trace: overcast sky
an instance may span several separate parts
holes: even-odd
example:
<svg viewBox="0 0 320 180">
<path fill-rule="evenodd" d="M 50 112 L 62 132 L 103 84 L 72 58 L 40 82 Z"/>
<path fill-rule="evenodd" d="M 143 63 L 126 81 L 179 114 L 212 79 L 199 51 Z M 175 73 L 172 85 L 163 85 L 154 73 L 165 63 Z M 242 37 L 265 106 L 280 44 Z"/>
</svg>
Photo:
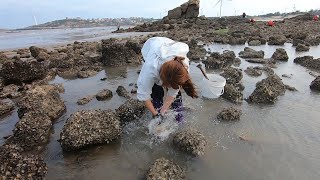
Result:
<svg viewBox="0 0 320 180">
<path fill-rule="evenodd" d="M 97 18 L 110 17 L 149 17 L 158 18 L 167 14 L 167 11 L 187 1 L 188 0 L 53 0 L 0 0 L 0 28 L 16 28 L 28 26 L 34 24 L 33 14 L 37 19 L 38 23 L 42 23 L 67 17 Z M 223 0 L 222 15 L 231 15 L 240 14 L 244 12 L 251 15 L 264 14 L 264 13 L 280 11 L 281 12 L 287 12 L 292 11 L 295 5 L 296 9 L 299 10 L 304 11 L 312 9 L 320 9 L 320 0 Z M 207 16 L 217 16 L 219 12 L 219 6 L 213 7 L 218 0 L 201 0 L 200 14 Z"/>
</svg>

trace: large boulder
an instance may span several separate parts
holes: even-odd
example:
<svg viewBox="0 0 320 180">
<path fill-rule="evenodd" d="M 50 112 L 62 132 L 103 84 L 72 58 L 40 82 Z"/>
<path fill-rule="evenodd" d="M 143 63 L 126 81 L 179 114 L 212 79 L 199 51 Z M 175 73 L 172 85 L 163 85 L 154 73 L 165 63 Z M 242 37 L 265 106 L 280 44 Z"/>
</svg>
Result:
<svg viewBox="0 0 320 180">
<path fill-rule="evenodd" d="M 1 117 L 1 116 L 5 114 L 10 112 L 10 111 L 14 109 L 14 105 L 12 103 L 8 102 L 4 102 L 0 100 L 0 119 Z"/>
<path fill-rule="evenodd" d="M 242 115 L 242 111 L 239 109 L 233 108 L 235 107 L 231 107 L 229 108 L 225 108 L 217 115 L 217 119 L 223 121 L 233 121 L 240 120 L 240 116 Z"/>
<path fill-rule="evenodd" d="M 315 80 L 311 82 L 310 89 L 317 91 L 320 91 L 320 76 L 318 76 Z"/>
<path fill-rule="evenodd" d="M 42 146 L 46 144 L 49 140 L 50 130 L 52 127 L 52 123 L 51 119 L 47 115 L 40 112 L 33 111 L 25 114 L 15 126 L 15 128 L 13 131 L 13 135 L 8 141 L 9 144 L 15 144 L 21 147 L 25 150 L 27 151 L 37 149 Z"/>
<path fill-rule="evenodd" d="M 65 111 L 66 107 L 64 103 L 59 94 L 59 91 L 55 86 L 51 85 L 45 85 L 41 86 L 37 86 L 29 91 L 28 90 L 26 94 L 17 104 L 19 108 L 18 110 L 18 114 L 20 118 L 24 116 L 24 114 L 31 111 L 40 112 L 50 117 L 52 119 L 50 120 L 55 120 L 59 118 L 63 113 Z"/>
<path fill-rule="evenodd" d="M 316 59 L 313 58 L 313 56 L 304 56 L 302 57 L 298 57 L 294 59 L 294 63 L 296 63 L 308 68 L 320 70 L 320 58 Z"/>
<path fill-rule="evenodd" d="M 164 158 L 160 158 L 159 160 L 158 158 L 148 171 L 147 180 L 157 180 L 164 179 L 181 180 L 186 179 L 186 174 L 184 170 L 180 166 L 176 164 L 171 161 Z"/>
<path fill-rule="evenodd" d="M 31 55 L 35 58 L 37 58 L 38 57 L 40 53 L 47 53 L 47 50 L 45 49 L 34 46 L 30 46 L 32 47 L 29 47 L 29 49 L 31 53 Z"/>
<path fill-rule="evenodd" d="M 265 104 L 270 103 L 274 103 L 278 98 L 278 96 L 283 95 L 285 92 L 285 86 L 281 79 L 276 75 L 272 75 L 261 81 L 256 84 L 256 88 L 252 94 L 251 94 L 247 100 L 249 101 L 247 102 L 257 103 L 261 103 Z"/>
<path fill-rule="evenodd" d="M 189 1 L 185 3 L 180 6 L 168 11 L 168 16 L 163 19 L 169 18 L 167 19 L 179 19 L 194 18 L 198 17 L 199 13 L 200 0 L 189 0 Z"/>
<path fill-rule="evenodd" d="M 285 49 L 281 48 L 277 48 L 275 52 L 274 53 L 271 58 L 275 60 L 286 61 L 288 61 L 289 58 L 287 52 L 286 53 Z"/>
<path fill-rule="evenodd" d="M 235 85 L 230 84 L 226 84 L 224 88 L 224 93 L 222 95 L 223 98 L 230 101 L 234 103 L 241 103 L 243 100 L 243 93 L 240 91 L 239 87 L 238 89 Z"/>
<path fill-rule="evenodd" d="M 264 51 L 260 50 L 262 51 L 255 51 L 255 50 L 248 47 L 246 47 L 245 47 L 243 52 L 242 50 L 239 54 L 239 57 L 244 58 L 264 58 Z"/>
<path fill-rule="evenodd" d="M 133 99 L 129 99 L 117 109 L 116 110 L 117 115 L 120 117 L 121 122 L 128 122 L 141 118 L 143 114 L 145 111 L 145 106 L 143 102 Z"/>
<path fill-rule="evenodd" d="M 22 154 L 23 150 L 22 148 L 12 145 L 5 145 L 0 147 L 0 179 L 4 179 L 2 180 L 9 179 L 44 179 L 47 172 L 47 168 L 46 164 L 43 159 L 39 157 L 36 155 L 26 155 Z"/>
<path fill-rule="evenodd" d="M 207 141 L 205 137 L 199 132 L 193 129 L 186 129 L 182 131 L 181 131 L 174 135 L 173 140 L 173 144 L 179 149 L 193 156 L 200 156 L 204 154 L 206 145 L 207 145 Z"/>
<path fill-rule="evenodd" d="M 137 42 L 130 41 L 126 41 L 111 39 L 107 39 L 109 40 L 102 40 L 102 61 L 104 65 L 111 66 L 119 66 L 129 64 L 140 64 L 141 62 L 141 57 L 140 53 L 141 47 L 139 43 Z"/>
<path fill-rule="evenodd" d="M 220 75 L 223 76 L 225 78 L 227 83 L 230 84 L 235 84 L 240 82 L 240 81 L 243 77 L 242 71 L 240 69 L 232 68 L 234 67 L 230 67 L 223 70 L 225 71 Z"/>
<path fill-rule="evenodd" d="M 0 75 L 6 82 L 11 83 L 19 82 L 17 83 L 26 82 L 30 82 L 35 80 L 44 78 L 46 75 L 48 71 L 47 67 L 42 63 L 40 63 L 36 61 L 28 61 L 17 60 L 13 61 L 8 61 L 3 64 L 2 69 L 0 72 Z"/>
<path fill-rule="evenodd" d="M 64 151 L 69 151 L 76 150 L 93 145 L 100 144 L 107 144 L 119 138 L 121 134 L 121 130 L 120 121 L 116 114 L 109 110 L 81 110 L 71 115 L 64 126 L 60 135 L 60 143 Z"/>
</svg>

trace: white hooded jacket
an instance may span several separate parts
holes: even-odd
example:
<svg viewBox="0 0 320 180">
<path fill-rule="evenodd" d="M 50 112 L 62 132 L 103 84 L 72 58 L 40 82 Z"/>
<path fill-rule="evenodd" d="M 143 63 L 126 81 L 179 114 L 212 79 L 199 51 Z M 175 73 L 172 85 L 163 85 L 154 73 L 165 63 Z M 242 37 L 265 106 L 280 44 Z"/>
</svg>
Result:
<svg viewBox="0 0 320 180">
<path fill-rule="evenodd" d="M 172 59 L 177 56 L 185 57 L 185 60 L 183 62 L 189 73 L 189 59 L 187 58 L 187 54 L 189 51 L 189 46 L 184 43 L 174 41 L 168 38 L 162 37 L 154 37 L 147 40 L 143 46 L 141 51 L 145 62 L 142 67 L 137 83 L 138 87 L 137 92 L 137 98 L 141 101 L 145 101 L 151 99 L 152 88 L 154 84 L 162 86 L 162 82 L 160 78 L 160 69 L 163 64 L 164 63 Z M 168 88 L 168 96 L 174 97 L 179 93 L 179 89 Z"/>
</svg>

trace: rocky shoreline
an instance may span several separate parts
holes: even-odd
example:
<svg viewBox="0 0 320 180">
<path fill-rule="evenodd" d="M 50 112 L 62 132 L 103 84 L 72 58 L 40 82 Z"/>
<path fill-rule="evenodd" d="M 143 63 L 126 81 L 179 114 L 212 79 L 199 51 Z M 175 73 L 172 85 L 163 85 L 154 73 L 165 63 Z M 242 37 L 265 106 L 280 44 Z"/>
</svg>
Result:
<svg viewBox="0 0 320 180">
<path fill-rule="evenodd" d="M 2 117 L 16 108 L 20 119 L 13 130 L 12 134 L 0 148 L 0 156 L 1 164 L 0 178 L 35 179 L 43 179 L 47 171 L 44 160 L 34 153 L 40 151 L 48 144 L 51 131 L 55 122 L 67 109 L 60 95 L 64 88 L 59 85 L 49 85 L 49 81 L 57 75 L 68 78 L 86 78 L 94 76 L 105 67 L 139 65 L 143 62 L 140 51 L 144 42 L 152 36 L 164 36 L 187 43 L 190 47 L 189 57 L 191 61 L 204 63 L 207 69 L 217 69 L 222 71 L 221 75 L 227 79 L 227 84 L 222 98 L 235 103 L 242 103 L 245 98 L 249 103 L 263 104 L 275 103 L 279 96 L 283 95 L 288 87 L 273 70 L 280 61 L 284 62 L 288 61 L 287 52 L 282 48 L 277 49 L 270 59 L 265 59 L 264 51 L 256 51 L 248 47 L 239 53 L 240 57 L 251 63 L 257 63 L 262 65 L 248 68 L 244 72 L 253 77 L 261 76 L 263 71 L 267 73 L 267 77 L 256 84 L 256 88 L 249 97 L 243 97 L 244 86 L 241 81 L 243 77 L 243 71 L 235 66 L 241 62 L 232 51 L 225 51 L 221 54 L 217 52 L 210 53 L 203 46 L 207 44 L 218 43 L 234 45 L 243 45 L 247 42 L 249 46 L 270 45 L 282 45 L 286 43 L 293 43 L 293 46 L 297 46 L 297 51 L 307 51 L 309 47 L 320 45 L 320 23 L 312 21 L 312 17 L 307 14 L 277 22 L 275 27 L 269 27 L 263 22 L 251 23 L 248 19 L 239 17 L 212 18 L 198 17 L 199 1 L 192 0 L 170 11 L 168 16 L 155 23 L 137 26 L 130 30 L 144 32 L 165 31 L 157 34 L 127 39 L 107 39 L 100 42 L 77 42 L 52 49 L 43 48 L 32 46 L 27 49 L 20 49 L 9 52 L 0 52 L 0 112 Z M 145 111 L 143 103 L 131 98 L 128 91 L 123 87 L 119 86 L 117 90 L 118 95 L 128 100 L 115 111 L 89 110 L 78 111 L 70 116 L 63 129 L 60 136 L 60 143 L 64 151 L 73 151 L 99 144 L 107 144 L 121 138 L 121 129 L 126 123 L 141 118 Z M 193 156 L 199 156 L 205 154 L 206 139 L 198 130 L 188 129 L 177 133 L 174 137 L 173 143 L 177 148 Z M 158 175 L 164 178 L 169 178 L 185 179 L 184 170 L 166 159 L 160 159 L 153 165 L 149 171 L 148 179 L 156 179 Z M 295 58 L 294 62 L 305 67 L 320 71 L 320 59 L 309 56 Z M 241 110 L 230 108 L 224 110 L 218 115 L 218 119 L 225 121 L 240 120 Z M 95 97 L 101 101 L 112 98 L 112 92 L 106 89 L 94 95 L 79 99 L 78 104 L 82 105 L 87 103 Z M 319 75 L 309 86 L 314 91 L 320 91 Z M 125 29 L 115 33 L 125 32 Z M 9 98 L 13 103 L 7 101 Z M 20 168 L 12 168 L 16 166 Z"/>
</svg>

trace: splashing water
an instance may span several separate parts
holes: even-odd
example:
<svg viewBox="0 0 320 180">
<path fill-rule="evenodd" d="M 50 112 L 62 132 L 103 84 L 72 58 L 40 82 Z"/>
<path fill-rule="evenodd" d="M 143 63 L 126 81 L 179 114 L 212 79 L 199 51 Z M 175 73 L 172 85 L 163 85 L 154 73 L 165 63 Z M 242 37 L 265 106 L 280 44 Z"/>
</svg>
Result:
<svg viewBox="0 0 320 180">
<path fill-rule="evenodd" d="M 152 120 L 148 123 L 148 126 L 149 134 L 153 136 L 158 140 L 163 141 L 167 139 L 171 133 L 175 132 L 178 128 L 179 127 L 178 123 L 175 118 L 175 117 L 177 113 L 173 111 L 168 111 L 165 116 L 161 119 L 161 117 L 156 118 Z"/>
</svg>

